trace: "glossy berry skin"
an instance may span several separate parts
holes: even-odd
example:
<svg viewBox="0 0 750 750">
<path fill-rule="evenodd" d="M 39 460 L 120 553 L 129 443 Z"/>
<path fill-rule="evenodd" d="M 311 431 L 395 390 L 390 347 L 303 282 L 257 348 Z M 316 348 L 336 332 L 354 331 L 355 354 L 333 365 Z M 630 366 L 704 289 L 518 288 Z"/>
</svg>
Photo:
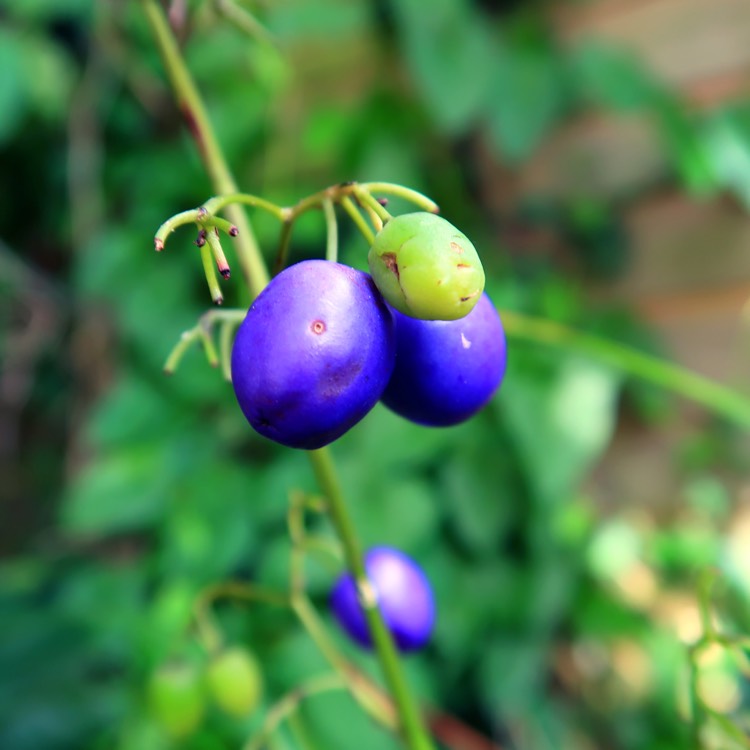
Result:
<svg viewBox="0 0 750 750">
<path fill-rule="evenodd" d="M 337 439 L 363 418 L 378 400 L 390 376 L 394 364 L 395 344 L 392 314 L 367 274 L 343 265 L 322 260 L 309 260 L 289 267 L 272 280 L 251 306 L 237 333 L 232 354 L 232 381 L 239 405 L 253 428 L 269 439 L 294 448 L 317 449 Z"/>
<path fill-rule="evenodd" d="M 421 319 L 434 320 L 452 320 L 462 318 L 472 310 L 484 288 L 485 277 L 481 262 L 471 241 L 453 225 L 441 217 L 428 212 L 416 212 L 391 218 L 376 236 L 368 255 L 369 268 L 375 282 L 387 302 L 402 313 Z"/>
<path fill-rule="evenodd" d="M 390 409 L 408 420 L 427 426 L 450 426 L 465 421 L 481 409 L 491 398 L 503 379 L 507 361 L 506 340 L 499 316 L 487 295 L 483 294 L 474 309 L 463 319 L 452 321 L 430 321 L 418 320 L 394 311 L 397 348 L 395 368 L 382 397 L 383 403 Z"/>
<path fill-rule="evenodd" d="M 431 587 L 424 573 L 417 563 L 401 551 L 383 546 L 370 549 L 365 556 L 365 565 L 367 576 L 375 591 L 382 616 L 399 650 L 403 652 L 416 651 L 425 646 L 433 631 L 435 620 L 435 604 Z M 331 595 L 332 611 L 341 627 L 354 642 L 367 649 L 372 647 L 366 617 L 359 601 L 355 580 L 351 574 L 345 573 L 337 580 Z"/>
</svg>

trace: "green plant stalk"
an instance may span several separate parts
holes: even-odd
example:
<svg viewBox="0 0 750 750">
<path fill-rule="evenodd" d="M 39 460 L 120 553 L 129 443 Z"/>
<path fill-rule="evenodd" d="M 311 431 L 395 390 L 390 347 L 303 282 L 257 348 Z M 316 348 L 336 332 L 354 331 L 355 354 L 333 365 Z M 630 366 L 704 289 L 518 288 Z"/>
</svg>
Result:
<svg viewBox="0 0 750 750">
<path fill-rule="evenodd" d="M 573 329 L 553 321 L 531 317 L 507 310 L 499 310 L 507 334 L 511 337 L 578 351 L 607 364 L 700 404 L 711 411 L 744 428 L 750 428 L 750 399 L 733 390 L 678 366 L 613 341 Z"/>
<path fill-rule="evenodd" d="M 238 193 L 238 188 L 227 164 L 196 86 L 186 66 L 163 11 L 156 0 L 141 0 L 180 110 L 197 145 L 202 160 L 208 172 L 215 192 L 221 194 Z M 253 296 L 257 296 L 268 283 L 268 274 L 250 224 L 243 209 L 237 205 L 227 207 L 228 218 L 239 230 L 236 245 L 239 260 L 246 283 Z"/>
<path fill-rule="evenodd" d="M 340 202 L 342 207 L 346 210 L 352 220 L 365 238 L 369 245 L 373 244 L 375 235 L 362 216 L 359 210 L 349 196 L 342 197 Z"/>
<path fill-rule="evenodd" d="M 346 684 L 338 674 L 325 674 L 311 678 L 281 698 L 268 712 L 264 723 L 259 733 L 244 746 L 244 750 L 261 750 L 266 744 L 268 739 L 282 722 L 293 714 L 303 700 L 320 694 L 346 688 Z"/>
<path fill-rule="evenodd" d="M 141 0 L 144 9 L 180 107 L 188 123 L 216 192 L 220 194 L 237 193 L 238 189 L 228 167 L 211 125 L 203 102 L 186 66 L 164 15 L 156 0 Z M 432 750 L 433 745 L 427 734 L 416 704 L 408 688 L 392 638 L 384 623 L 376 602 L 373 596 L 365 608 L 366 615 L 380 663 L 399 714 L 403 736 L 411 750 Z M 341 539 L 348 565 L 363 592 L 369 588 L 359 544 L 341 492 L 329 450 L 323 448 L 308 454 L 320 487 L 330 502 L 332 520 Z M 237 249 L 245 280 L 253 296 L 257 296 L 269 281 L 268 273 L 247 217 L 239 206 L 230 206 L 227 211 L 232 222 L 239 230 Z"/>
<path fill-rule="evenodd" d="M 319 486 L 324 489 L 329 505 L 329 514 L 342 544 L 348 568 L 354 577 L 368 623 L 369 630 L 389 688 L 397 707 L 404 739 L 412 750 L 432 750 L 433 744 L 426 732 L 421 714 L 405 681 L 398 654 L 390 634 L 384 623 L 378 607 L 377 598 L 367 577 L 361 547 L 345 503 L 329 450 L 324 449 L 309 452 L 313 460 L 313 467 Z"/>
<path fill-rule="evenodd" d="M 326 261 L 336 262 L 338 258 L 338 227 L 332 200 L 329 198 L 324 198 L 322 205 L 326 223 L 327 242 L 326 243 Z"/>
<path fill-rule="evenodd" d="M 305 594 L 301 592 L 292 593 L 291 604 L 293 610 L 323 656 L 348 685 L 350 692 L 364 710 L 384 727 L 392 731 L 398 731 L 399 721 L 393 706 L 373 684 L 365 681 L 360 673 L 354 669 L 336 647 L 325 628 L 316 611 Z"/>
</svg>

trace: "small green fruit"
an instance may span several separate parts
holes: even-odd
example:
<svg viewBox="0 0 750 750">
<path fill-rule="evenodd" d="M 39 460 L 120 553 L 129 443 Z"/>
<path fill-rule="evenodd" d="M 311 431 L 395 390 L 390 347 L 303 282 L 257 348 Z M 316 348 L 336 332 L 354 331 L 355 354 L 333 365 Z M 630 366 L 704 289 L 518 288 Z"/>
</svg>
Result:
<svg viewBox="0 0 750 750">
<path fill-rule="evenodd" d="M 475 248 L 465 235 L 443 218 L 427 212 L 418 212 L 398 216 L 388 221 L 376 236 L 368 256 L 370 272 L 380 292 L 388 303 L 401 312 L 412 317 L 427 320 L 453 320 L 465 317 L 479 300 L 484 288 L 484 272 Z"/>
<path fill-rule="evenodd" d="M 251 714 L 259 705 L 263 689 L 263 680 L 260 667 L 254 655 L 245 649 L 238 647 L 233 647 L 224 651 L 213 659 L 207 670 L 206 681 L 211 696 L 218 706 L 226 713 L 233 716 L 242 717 Z"/>
<path fill-rule="evenodd" d="M 198 728 L 204 716 L 205 706 L 201 676 L 198 670 L 188 663 L 176 663 L 162 666 L 152 674 L 148 684 L 147 692 L 148 704 L 153 717 L 171 737 L 177 739 L 186 737 Z"/>
</svg>

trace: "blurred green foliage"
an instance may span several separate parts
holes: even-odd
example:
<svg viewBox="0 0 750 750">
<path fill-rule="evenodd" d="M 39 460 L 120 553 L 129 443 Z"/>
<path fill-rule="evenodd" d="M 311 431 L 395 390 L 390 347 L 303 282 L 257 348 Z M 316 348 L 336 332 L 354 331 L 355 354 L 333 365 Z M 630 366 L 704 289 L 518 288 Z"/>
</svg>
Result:
<svg viewBox="0 0 750 750">
<path fill-rule="evenodd" d="M 279 449 L 250 433 L 225 382 L 193 351 L 170 380 L 160 370 L 174 341 L 209 304 L 190 237 L 179 233 L 159 258 L 151 252 L 151 238 L 161 220 L 210 196 L 209 184 L 174 105 L 138 2 L 90 4 L 81 0 L 6 0 L 0 12 L 0 260 L 2 376 L 13 385 L 0 404 L 3 527 L 0 531 L 0 747 L 10 750 L 105 748 L 148 750 L 175 746 L 205 750 L 239 747 L 262 718 L 228 719 L 209 706 L 197 730 L 174 744 L 153 719 L 146 688 L 155 670 L 172 659 L 201 667 L 207 661 L 191 622 L 194 600 L 206 586 L 230 578 L 286 587 L 290 546 L 284 522 L 290 489 L 316 491 L 304 454 Z M 514 341 L 506 382 L 491 406 L 468 424 L 447 430 L 419 429 L 379 407 L 333 449 L 363 541 L 400 546 L 422 562 L 435 587 L 440 613 L 434 644 L 406 666 L 420 697 L 509 748 L 695 748 L 686 701 L 689 642 L 701 629 L 680 630 L 698 617 L 695 577 L 706 566 L 718 568 L 722 627 L 739 636 L 750 628 L 746 544 L 728 525 L 733 503 L 725 481 L 748 469 L 738 435 L 723 424 L 685 437 L 673 462 L 685 495 L 665 504 L 680 512 L 653 515 L 634 498 L 602 497 L 587 481 L 607 447 L 622 412 L 665 430 L 675 413 L 670 399 L 620 372 L 574 353 Z M 517 170 L 565 118 L 589 105 L 649 117 L 663 144 L 664 177 L 700 194 L 729 190 L 747 205 L 750 194 L 750 135 L 747 104 L 696 116 L 626 53 L 594 43 L 572 53 L 561 50 L 545 21 L 545 4 L 475 3 L 459 0 L 381 2 L 320 0 L 264 4 L 259 15 L 277 42 L 250 37 L 215 10 L 222 5 L 192 0 L 183 29 L 184 53 L 205 95 L 222 144 L 243 188 L 288 203 L 341 179 L 382 179 L 422 189 L 482 247 L 497 305 L 549 317 L 654 351 L 652 336 L 626 312 L 596 308 L 560 269 L 514 257 L 493 236 L 488 206 L 464 149 L 483 132 L 497 159 Z M 217 614 L 227 642 L 247 645 L 258 655 L 266 684 L 266 706 L 325 665 L 292 613 L 263 605 L 221 603 Z M 514 220 L 546 226 L 577 244 L 585 270 L 613 274 L 626 262 L 627 241 L 618 222 L 618 204 L 602 201 L 550 204 L 541 196 Z M 319 747 L 391 748 L 396 741 L 370 723 L 350 697 L 331 693 L 303 704 L 300 720 Z M 707 747 L 748 747 L 720 722 L 725 714 L 747 730 L 748 666 L 727 652 L 707 666 L 723 678 L 704 694 L 721 715 L 699 739 Z M 324 245 L 322 221 L 307 216 L 294 231 L 293 257 L 320 256 Z M 309 593 L 322 612 L 335 570 L 309 562 Z M 343 220 L 344 259 L 363 268 L 366 248 Z M 277 225 L 260 215 L 255 226 L 268 258 L 275 252 Z M 229 304 L 247 303 L 238 283 L 225 286 Z M 368 672 L 374 665 L 341 640 L 340 646 Z"/>
</svg>

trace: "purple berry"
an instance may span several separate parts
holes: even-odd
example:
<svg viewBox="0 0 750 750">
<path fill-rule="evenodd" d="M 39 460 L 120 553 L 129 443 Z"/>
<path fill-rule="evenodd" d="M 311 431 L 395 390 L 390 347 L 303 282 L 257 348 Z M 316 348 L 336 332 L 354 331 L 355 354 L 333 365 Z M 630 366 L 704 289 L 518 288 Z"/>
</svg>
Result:
<svg viewBox="0 0 750 750">
<path fill-rule="evenodd" d="M 431 587 L 424 573 L 417 563 L 401 551 L 388 547 L 376 547 L 369 550 L 365 557 L 365 565 L 367 576 L 375 591 L 382 616 L 398 647 L 403 652 L 414 651 L 423 647 L 430 638 L 435 623 L 435 605 Z M 331 605 L 334 615 L 345 632 L 357 643 L 366 648 L 372 648 L 366 617 L 360 604 L 355 580 L 350 573 L 345 573 L 337 581 L 331 595 Z"/>
<path fill-rule="evenodd" d="M 322 260 L 309 260 L 289 267 L 272 280 L 251 306 L 237 333 L 232 354 L 232 381 L 239 405 L 253 428 L 265 437 L 287 446 L 308 449 L 320 448 L 340 437 L 368 413 L 380 397 L 393 368 L 395 347 L 392 316 L 368 274 L 343 265 Z"/>
<path fill-rule="evenodd" d="M 383 403 L 390 409 L 410 421 L 429 426 L 448 426 L 463 422 L 481 409 L 490 399 L 500 384 L 505 373 L 507 353 L 505 336 L 500 319 L 487 295 L 483 293 L 479 301 L 469 314 L 459 320 L 445 321 L 433 321 L 421 320 L 393 311 L 396 325 L 396 363 L 390 380 L 382 396 Z"/>
</svg>

